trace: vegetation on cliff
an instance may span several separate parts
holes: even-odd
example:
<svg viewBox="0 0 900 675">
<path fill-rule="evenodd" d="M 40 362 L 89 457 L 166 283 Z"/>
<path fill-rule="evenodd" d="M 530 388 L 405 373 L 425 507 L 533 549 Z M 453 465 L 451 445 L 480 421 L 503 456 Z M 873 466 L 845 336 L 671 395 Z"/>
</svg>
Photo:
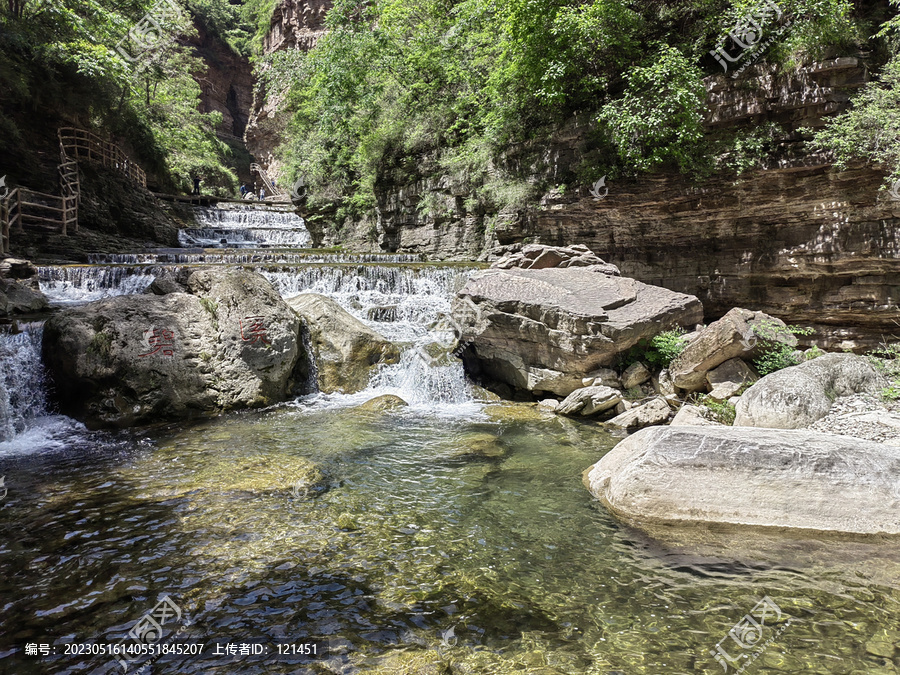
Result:
<svg viewBox="0 0 900 675">
<path fill-rule="evenodd" d="M 239 51 L 249 51 L 258 13 L 273 4 L 262 0 L 234 8 L 225 0 L 189 0 L 189 11 L 161 13 L 168 3 L 151 0 L 35 0 L 28 2 L 17 0 L 0 11 L 0 150 L 9 160 L 0 170 L 16 182 L 38 188 L 53 178 L 55 127 L 65 124 L 92 129 L 133 149 L 142 166 L 156 177 L 162 189 L 190 188 L 190 175 L 201 175 L 208 190 L 236 191 L 237 176 L 229 164 L 230 149 L 214 135 L 220 114 L 200 112 L 200 75 L 205 67 L 192 43 L 197 34 L 197 25 L 203 25 Z M 146 35 L 150 49 L 141 50 L 128 33 L 142 26 L 154 28 L 142 19 L 149 16 L 161 26 L 161 39 L 155 40 L 155 28 Z"/>
<path fill-rule="evenodd" d="M 765 151 L 768 128 L 715 137 L 704 133 L 706 94 L 703 77 L 723 70 L 710 54 L 749 11 L 765 3 L 712 1 L 632 3 L 610 0 L 589 3 L 542 0 L 388 0 L 376 4 L 352 0 L 337 0 L 327 19 L 328 32 L 308 55 L 272 54 L 270 71 L 281 87 L 289 79 L 294 123 L 282 152 L 295 177 L 303 175 L 312 186 L 312 202 L 339 202 L 347 212 L 363 213 L 375 204 L 375 182 L 403 183 L 421 173 L 423 161 L 435 175 L 446 174 L 467 185 L 467 192 L 497 207 L 526 202 L 551 186 L 534 186 L 500 170 L 510 149 L 540 143 L 575 115 L 587 121 L 593 135 L 589 150 L 567 179 L 592 183 L 602 172 L 610 176 L 667 169 L 703 175 L 726 163 L 739 170 L 753 163 L 746 156 Z M 885 18 L 885 7 L 859 16 L 848 0 L 784 0 L 776 5 L 786 29 L 765 51 L 763 60 L 789 66 L 844 53 L 863 43 Z M 770 7 L 770 22 L 778 19 Z M 774 34 L 774 22 L 764 28 Z"/>
</svg>

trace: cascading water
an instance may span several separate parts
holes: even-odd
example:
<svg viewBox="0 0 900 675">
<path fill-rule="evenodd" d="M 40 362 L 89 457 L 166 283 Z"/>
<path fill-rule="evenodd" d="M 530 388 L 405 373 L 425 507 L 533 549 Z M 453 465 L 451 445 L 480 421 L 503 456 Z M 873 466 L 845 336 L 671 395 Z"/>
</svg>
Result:
<svg viewBox="0 0 900 675">
<path fill-rule="evenodd" d="M 40 288 L 52 305 L 71 305 L 89 302 L 112 296 L 142 293 L 150 284 L 160 271 L 159 267 L 132 266 L 100 267 L 89 265 L 68 265 L 39 267 Z"/>
<path fill-rule="evenodd" d="M 441 318 L 450 312 L 450 300 L 473 268 L 469 266 L 397 263 L 390 256 L 341 254 L 341 258 L 358 264 L 308 262 L 282 265 L 245 263 L 243 267 L 261 272 L 285 298 L 310 291 L 331 297 L 354 316 L 404 348 L 399 363 L 381 368 L 366 391 L 351 395 L 307 396 L 303 405 L 318 407 L 347 407 L 384 393 L 398 394 L 416 410 L 468 415 L 476 409 L 459 360 L 445 356 L 452 337 Z M 4 334 L 0 357 L 5 379 L 0 390 L 0 441 L 7 441 L 22 434 L 32 421 L 45 416 L 43 389 L 44 376 L 40 358 L 40 327 L 18 335 Z M 179 265 L 115 264 L 111 261 L 105 264 L 40 267 L 41 287 L 53 305 L 73 305 L 117 295 L 142 293 L 160 272 L 177 272 Z M 125 262 L 155 262 L 139 253 Z M 392 259 L 388 264 L 361 262 L 370 259 Z M 209 260 L 198 264 L 213 265 L 219 261 Z M 230 261 L 228 252 L 222 252 L 222 259 Z M 30 381 L 22 380 L 29 372 L 33 375 Z M 303 257 L 302 250 L 288 253 Z"/>
<path fill-rule="evenodd" d="M 350 313 L 387 338 L 405 347 L 399 363 L 383 367 L 373 379 L 368 390 L 351 396 L 334 395 L 317 399 L 318 403 L 355 404 L 379 394 L 396 394 L 416 409 L 426 409 L 437 412 L 471 413 L 477 410 L 460 362 L 445 354 L 452 338 L 442 317 L 449 316 L 451 300 L 471 270 L 454 266 L 378 266 L 361 265 L 344 267 L 312 267 L 300 272 L 262 272 L 285 298 L 304 292 L 315 292 L 331 297 Z"/>
<path fill-rule="evenodd" d="M 66 417 L 52 412 L 47 400 L 48 382 L 41 359 L 42 322 L 19 324 L 18 331 L 0 330 L 0 456 L 9 454 L 28 453 L 35 447 L 61 447 L 65 445 L 65 439 L 76 430 L 84 430 L 81 425 Z"/>
<path fill-rule="evenodd" d="M 234 206 L 196 208 L 196 221 L 200 227 L 180 230 L 178 235 L 180 244 L 184 247 L 205 247 L 248 248 L 279 247 L 302 248 L 309 245 L 311 238 L 302 218 L 290 209 L 273 207 L 262 207 L 242 205 Z"/>
</svg>

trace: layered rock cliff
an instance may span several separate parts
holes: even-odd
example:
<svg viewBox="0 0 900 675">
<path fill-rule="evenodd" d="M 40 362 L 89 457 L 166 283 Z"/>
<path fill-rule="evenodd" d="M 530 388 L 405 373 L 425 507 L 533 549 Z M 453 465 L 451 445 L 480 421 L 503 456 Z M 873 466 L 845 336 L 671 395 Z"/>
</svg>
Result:
<svg viewBox="0 0 900 675">
<path fill-rule="evenodd" d="M 713 76 L 707 82 L 710 113 L 706 122 L 709 131 L 774 121 L 786 131 L 772 165 L 736 177 L 717 174 L 696 184 L 684 176 L 670 173 L 607 181 L 608 194 L 602 199 L 591 198 L 587 184 L 545 193 L 538 208 L 488 214 L 470 206 L 469 188 L 436 171 L 429 157 L 419 158 L 417 179 L 397 182 L 397 177 L 386 173 L 379 187 L 377 212 L 372 218 L 328 227 L 328 218 L 309 221 L 317 244 L 340 242 L 360 249 L 421 252 L 437 258 L 471 258 L 493 245 L 528 241 L 556 245 L 584 244 L 606 260 L 619 266 L 623 275 L 700 297 L 710 319 L 738 306 L 761 310 L 791 323 L 817 326 L 819 344 L 833 348 L 869 345 L 900 329 L 900 205 L 884 188 L 884 173 L 864 165 L 837 172 L 824 157 L 800 152 L 800 127 L 822 127 L 827 116 L 845 109 L 853 92 L 869 79 L 865 65 L 856 58 L 840 58 L 777 77 L 763 67 L 740 83 Z M 506 154 L 504 167 L 535 183 L 572 184 L 573 168 L 585 158 L 589 128 L 587 121 L 574 120 L 541 147 L 520 148 Z M 419 205 L 427 202 L 434 206 L 423 215 Z"/>
<path fill-rule="evenodd" d="M 307 52 L 314 47 L 317 41 L 325 32 L 325 16 L 332 6 L 331 0 L 281 0 L 276 6 L 271 17 L 269 29 L 264 39 L 264 54 L 270 54 L 280 50 L 297 49 Z M 272 175 L 279 176 L 279 166 L 272 151 L 280 144 L 288 117 L 282 112 L 283 92 L 266 90 L 261 80 L 254 91 L 250 117 L 245 139 L 249 150 Z"/>
</svg>

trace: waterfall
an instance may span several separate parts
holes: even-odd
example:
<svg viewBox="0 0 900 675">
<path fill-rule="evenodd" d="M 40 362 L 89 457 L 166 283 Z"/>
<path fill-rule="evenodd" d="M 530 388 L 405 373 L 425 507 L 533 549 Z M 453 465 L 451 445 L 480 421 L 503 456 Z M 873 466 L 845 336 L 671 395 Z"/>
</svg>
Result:
<svg viewBox="0 0 900 675">
<path fill-rule="evenodd" d="M 273 247 L 303 248 L 309 245 L 311 238 L 302 218 L 288 208 L 265 207 L 241 205 L 195 208 L 195 218 L 199 227 L 178 230 L 179 243 L 184 247 L 205 247 L 250 248 Z"/>
<path fill-rule="evenodd" d="M 0 443 L 9 441 L 26 430 L 31 420 L 47 414 L 45 371 L 41 362 L 41 342 L 43 330 L 43 323 L 30 323 L 21 327 L 25 330 L 19 333 L 8 331 L 0 331 L 0 361 L 3 365 L 0 375 Z"/>
<path fill-rule="evenodd" d="M 88 254 L 89 263 L 97 265 L 150 265 L 173 264 L 236 264 L 244 265 L 260 263 L 285 264 L 348 263 L 374 263 L 391 264 L 424 262 L 423 256 L 419 254 L 375 253 L 356 254 L 342 253 L 322 253 L 311 250 L 257 250 L 249 251 L 245 249 L 233 251 L 221 250 L 214 253 L 205 250 L 197 252 L 183 252 L 178 249 L 161 249 L 155 252 L 135 254 Z"/>
<path fill-rule="evenodd" d="M 67 265 L 38 267 L 40 288 L 52 305 L 64 305 L 79 304 L 117 295 L 142 293 L 162 270 L 158 267 L 136 266 L 99 267 L 87 265 Z"/>
<path fill-rule="evenodd" d="M 404 267 L 360 265 L 341 267 L 310 267 L 301 271 L 262 272 L 283 296 L 290 297 L 302 292 L 315 292 L 331 297 L 354 316 L 389 339 L 404 346 L 400 362 L 382 367 L 364 392 L 348 396 L 334 395 L 312 399 L 319 405 L 352 405 L 377 395 L 390 393 L 400 396 L 415 409 L 471 414 L 477 410 L 460 362 L 446 354 L 454 336 L 443 319 L 450 313 L 452 299 L 474 267 L 425 265 Z"/>
</svg>

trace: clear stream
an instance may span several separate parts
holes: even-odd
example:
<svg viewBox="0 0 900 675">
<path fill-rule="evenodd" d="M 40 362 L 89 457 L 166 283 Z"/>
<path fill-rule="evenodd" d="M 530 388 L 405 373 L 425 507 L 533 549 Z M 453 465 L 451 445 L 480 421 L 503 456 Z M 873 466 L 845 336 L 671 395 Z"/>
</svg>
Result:
<svg viewBox="0 0 900 675">
<path fill-rule="evenodd" d="M 533 406 L 482 401 L 453 358 L 426 363 L 415 350 L 441 338 L 438 319 L 472 267 L 418 264 L 408 260 L 319 260 L 306 251 L 283 251 L 294 260 L 234 260 L 256 252 L 221 250 L 215 260 L 132 259 L 42 270 L 43 285 L 57 305 L 66 305 L 112 294 L 141 292 L 161 265 L 242 262 L 262 270 L 286 297 L 307 289 L 328 294 L 361 319 L 407 347 L 401 362 L 378 373 L 367 391 L 354 395 L 313 395 L 260 411 L 231 414 L 213 420 L 123 432 L 92 432 L 51 410 L 39 358 L 40 326 L 34 323 L 18 335 L 0 334 L 0 510 L 0 673 L 123 673 L 110 654 L 69 653 L 137 643 L 127 635 L 167 595 L 182 614 L 164 623 L 158 645 L 203 644 L 202 655 L 163 654 L 142 673 L 480 673 L 590 674 L 749 673 L 897 673 L 900 666 L 900 548 L 894 541 L 807 540 L 748 532 L 668 531 L 649 537 L 614 520 L 584 489 L 580 475 L 618 441 L 592 424 L 539 413 Z M 379 393 L 399 393 L 411 407 L 377 414 L 356 406 Z M 756 627 L 744 618 L 765 595 L 781 610 Z M 736 661 L 725 670 L 714 657 L 717 644 Z M 47 656 L 25 655 L 26 644 L 48 645 Z M 136 672 L 150 657 L 132 656 L 127 672 Z M 240 654 L 240 644 L 257 644 L 264 654 Z M 315 644 L 316 654 L 282 652 Z M 228 229 L 228 214 L 218 214 L 220 228 Z"/>
</svg>

